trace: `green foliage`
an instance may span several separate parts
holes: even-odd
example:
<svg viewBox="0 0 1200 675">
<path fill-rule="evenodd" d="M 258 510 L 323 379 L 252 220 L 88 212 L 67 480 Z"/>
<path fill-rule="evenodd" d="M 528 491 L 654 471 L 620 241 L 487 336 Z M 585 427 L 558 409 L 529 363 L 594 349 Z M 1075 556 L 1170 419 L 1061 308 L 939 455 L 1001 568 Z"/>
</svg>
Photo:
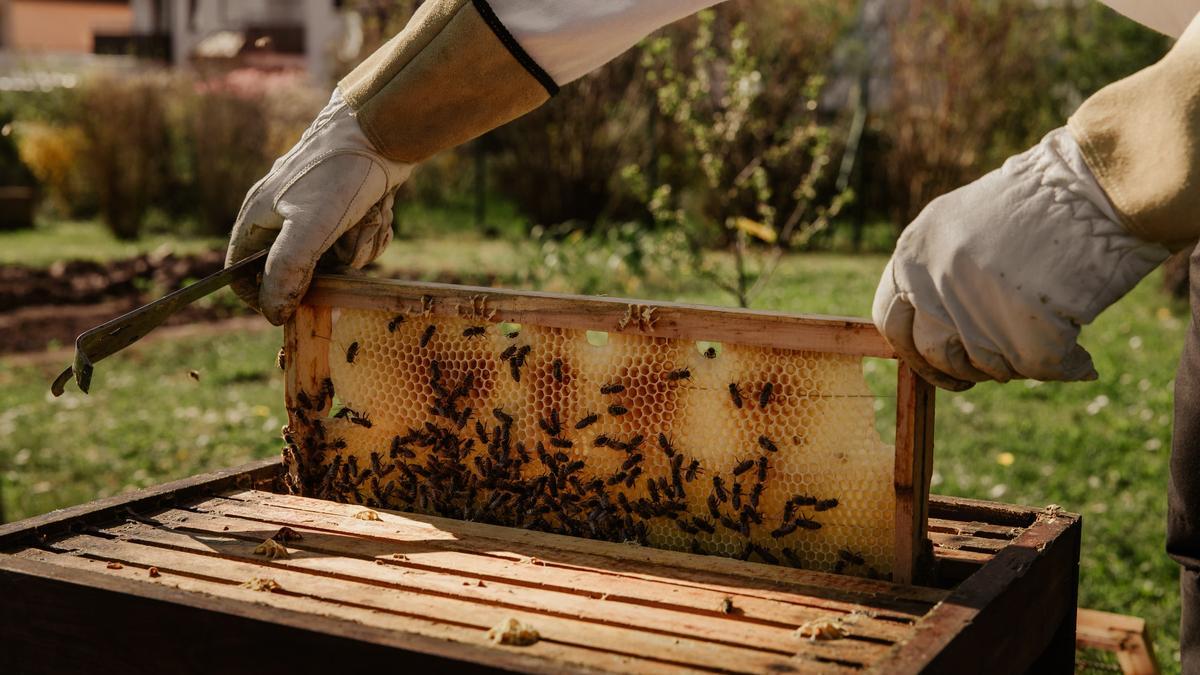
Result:
<svg viewBox="0 0 1200 675">
<path fill-rule="evenodd" d="M 634 193 L 642 196 L 657 222 L 682 230 L 693 253 L 716 244 L 729 243 L 735 262 L 731 277 L 706 264 L 697 254 L 694 269 L 736 298 L 737 303 L 746 308 L 770 276 L 784 248 L 804 245 L 813 235 L 825 229 L 851 196 L 847 191 L 831 193 L 828 188 L 834 152 L 834 128 L 820 120 L 817 101 L 824 82 L 820 76 L 811 76 L 784 111 L 770 110 L 766 83 L 784 74 L 764 72 L 751 44 L 747 23 L 720 24 L 714 11 L 705 11 L 698 15 L 698 27 L 689 47 L 691 61 L 679 65 L 675 59 L 676 45 L 670 36 L 649 40 L 643 50 L 648 82 L 657 87 L 657 106 L 683 138 L 684 163 L 698 167 L 699 181 L 693 188 L 696 205 L 694 219 L 683 217 L 684 210 L 665 208 L 671 194 L 669 186 L 652 187 L 633 166 L 626 169 Z M 772 257 L 753 265 L 750 238 L 772 245 Z"/>
</svg>

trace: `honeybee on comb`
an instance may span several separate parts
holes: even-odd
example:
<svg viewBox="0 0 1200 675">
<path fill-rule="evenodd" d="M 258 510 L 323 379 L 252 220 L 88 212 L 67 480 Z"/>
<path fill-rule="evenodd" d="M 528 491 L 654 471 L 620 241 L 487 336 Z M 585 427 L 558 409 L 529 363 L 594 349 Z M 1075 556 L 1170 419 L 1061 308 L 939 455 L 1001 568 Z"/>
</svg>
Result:
<svg viewBox="0 0 1200 675">
<path fill-rule="evenodd" d="M 346 351 L 345 359 L 346 358 L 346 363 L 353 364 L 356 357 L 359 351 L 359 343 L 356 341 L 350 344 Z"/>
<path fill-rule="evenodd" d="M 462 335 L 464 337 L 470 338 L 484 335 L 486 331 L 486 326 L 472 326 L 463 330 Z"/>
<path fill-rule="evenodd" d="M 681 380 L 690 379 L 691 375 L 690 369 L 686 368 L 671 371 L 667 376 L 667 380 L 672 382 Z"/>
<path fill-rule="evenodd" d="M 424 330 L 419 339 L 419 346 L 423 348 L 427 347 L 435 332 L 437 327 L 435 324 L 429 324 Z"/>
<path fill-rule="evenodd" d="M 389 333 L 394 333 L 397 328 L 405 321 L 405 317 L 402 315 L 396 315 L 388 322 L 387 328 Z"/>
</svg>

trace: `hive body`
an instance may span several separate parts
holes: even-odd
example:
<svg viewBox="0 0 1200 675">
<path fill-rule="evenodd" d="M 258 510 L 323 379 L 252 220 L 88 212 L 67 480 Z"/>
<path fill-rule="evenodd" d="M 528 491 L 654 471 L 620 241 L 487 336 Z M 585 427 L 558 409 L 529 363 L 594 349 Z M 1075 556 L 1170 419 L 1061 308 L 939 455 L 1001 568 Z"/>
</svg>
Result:
<svg viewBox="0 0 1200 675">
<path fill-rule="evenodd" d="M 329 358 L 330 378 L 343 416 L 315 419 L 295 442 L 317 448 L 304 490 L 327 498 L 590 537 L 865 575 L 891 573 L 894 529 L 893 447 L 881 441 L 874 427 L 873 396 L 865 384 L 860 357 L 729 344 L 719 345 L 620 333 L 597 335 L 582 330 L 492 323 L 482 317 L 461 319 L 343 308 L 335 311 Z"/>
</svg>

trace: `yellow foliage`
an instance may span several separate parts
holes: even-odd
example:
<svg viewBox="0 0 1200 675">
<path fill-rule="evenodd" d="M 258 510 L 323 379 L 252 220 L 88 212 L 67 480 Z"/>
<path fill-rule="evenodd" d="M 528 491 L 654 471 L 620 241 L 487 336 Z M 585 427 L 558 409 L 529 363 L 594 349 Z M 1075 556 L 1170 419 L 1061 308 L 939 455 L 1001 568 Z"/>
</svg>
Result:
<svg viewBox="0 0 1200 675">
<path fill-rule="evenodd" d="M 62 127 L 38 122 L 20 122 L 17 127 L 16 140 L 20 159 L 36 177 L 48 197 L 65 212 L 79 191 L 78 167 L 85 151 L 86 140 L 81 129 L 74 125 Z"/>
</svg>

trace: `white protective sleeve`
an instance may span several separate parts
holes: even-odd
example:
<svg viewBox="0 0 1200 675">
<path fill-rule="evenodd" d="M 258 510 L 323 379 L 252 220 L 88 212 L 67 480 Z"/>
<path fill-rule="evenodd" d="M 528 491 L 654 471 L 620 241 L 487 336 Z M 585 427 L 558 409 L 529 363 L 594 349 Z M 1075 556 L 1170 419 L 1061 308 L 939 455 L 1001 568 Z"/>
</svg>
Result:
<svg viewBox="0 0 1200 675">
<path fill-rule="evenodd" d="M 561 86 L 597 68 L 627 50 L 656 29 L 723 1 L 719 0 L 488 0 L 492 10 L 525 51 Z"/>
<path fill-rule="evenodd" d="M 1102 0 L 1103 3 L 1124 15 L 1144 25 L 1171 37 L 1178 38 L 1200 10 L 1200 0 Z"/>
</svg>

